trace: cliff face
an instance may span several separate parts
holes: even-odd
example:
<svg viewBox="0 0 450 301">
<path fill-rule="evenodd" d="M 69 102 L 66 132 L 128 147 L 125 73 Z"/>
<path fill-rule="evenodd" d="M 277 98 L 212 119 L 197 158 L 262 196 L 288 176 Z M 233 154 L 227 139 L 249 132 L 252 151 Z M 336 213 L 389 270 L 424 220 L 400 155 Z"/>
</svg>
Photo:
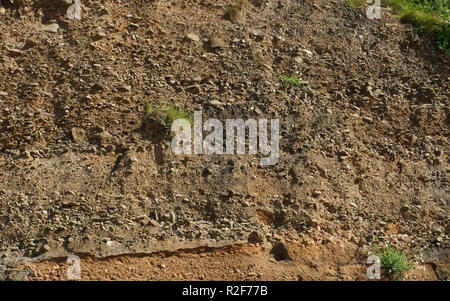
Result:
<svg viewBox="0 0 450 301">
<path fill-rule="evenodd" d="M 365 279 L 367 252 L 380 241 L 391 241 L 408 249 L 411 255 L 435 262 L 433 269 L 425 265 L 425 272 L 414 272 L 419 279 L 449 278 L 444 266 L 449 245 L 448 164 L 449 140 L 448 120 L 450 72 L 449 56 L 435 47 L 434 41 L 420 35 L 383 8 L 380 20 L 367 18 L 364 11 L 351 9 L 341 1 L 255 1 L 241 7 L 229 7 L 229 1 L 82 1 L 81 20 L 69 20 L 65 1 L 3 1 L 0 13 L 0 253 L 5 258 L 40 258 L 82 254 L 93 255 L 86 259 L 96 268 L 96 258 L 120 254 L 153 254 L 163 262 L 167 251 L 181 268 L 198 256 L 212 258 L 188 276 L 168 273 L 154 278 L 199 279 Z M 260 155 L 176 155 L 171 152 L 165 113 L 157 118 L 143 111 L 146 102 L 153 108 L 165 108 L 171 103 L 181 112 L 203 111 L 203 119 L 278 119 L 280 123 L 280 156 L 276 166 L 260 167 Z M 294 264 L 286 265 L 270 252 L 281 242 L 286 247 Z M 49 277 L 48 267 L 58 261 L 34 264 L 35 277 Z M 229 268 L 220 277 L 212 272 L 223 258 Z M 286 74 L 301 80 L 299 84 L 285 85 Z M 245 272 L 252 263 L 257 268 L 253 275 Z M 100 272 L 91 279 L 109 278 Z M 123 259 L 137 265 L 140 258 Z M 128 279 L 125 272 L 112 278 Z"/>
</svg>

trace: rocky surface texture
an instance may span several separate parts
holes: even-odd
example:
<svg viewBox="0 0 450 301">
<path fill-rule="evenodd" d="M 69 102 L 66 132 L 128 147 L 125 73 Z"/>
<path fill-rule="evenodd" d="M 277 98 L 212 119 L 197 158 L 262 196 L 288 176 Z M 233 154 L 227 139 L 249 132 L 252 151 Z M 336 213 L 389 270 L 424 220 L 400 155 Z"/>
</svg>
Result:
<svg viewBox="0 0 450 301">
<path fill-rule="evenodd" d="M 197 257 L 201 272 L 164 274 L 129 278 L 138 279 L 365 279 L 365 264 L 368 250 L 379 241 L 388 241 L 405 246 L 425 272 L 417 272 L 418 279 L 449 279 L 450 234 L 448 180 L 449 162 L 449 100 L 450 70 L 449 57 L 435 47 L 434 41 L 420 35 L 383 8 L 381 20 L 369 20 L 363 11 L 350 9 L 343 1 L 310 0 L 306 1 L 282 0 L 254 1 L 230 18 L 225 0 L 147 1 L 104 1 L 82 0 L 82 20 L 68 20 L 64 1 L 1 1 L 0 10 L 0 264 L 0 277 L 51 279 L 59 277 L 51 265 L 67 254 L 85 255 L 93 270 L 119 262 L 131 265 L 159 269 L 165 264 L 182 269 Z M 143 111 L 145 102 L 162 107 L 172 103 L 185 112 L 202 110 L 205 118 L 278 118 L 280 122 L 280 158 L 276 166 L 260 167 L 258 155 L 173 155 L 163 121 L 154 120 Z M 119 269 L 90 276 L 90 279 L 127 279 Z M 290 73 L 302 78 L 301 86 L 284 87 L 280 76 Z M 10 258 L 39 258 L 22 272 Z M 289 256 L 278 255 L 280 243 L 288 250 Z M 211 272 L 224 268 L 223 275 Z"/>
</svg>

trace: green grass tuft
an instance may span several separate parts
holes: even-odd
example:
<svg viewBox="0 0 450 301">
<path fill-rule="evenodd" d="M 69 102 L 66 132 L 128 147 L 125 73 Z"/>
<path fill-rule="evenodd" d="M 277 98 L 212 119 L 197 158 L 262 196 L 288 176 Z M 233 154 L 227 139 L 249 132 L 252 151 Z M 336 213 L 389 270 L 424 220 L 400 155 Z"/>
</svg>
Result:
<svg viewBox="0 0 450 301">
<path fill-rule="evenodd" d="M 359 9 L 363 8 L 366 3 L 366 0 L 345 0 L 345 2 L 350 8 L 355 9 Z"/>
<path fill-rule="evenodd" d="M 440 29 L 444 22 L 439 18 L 429 13 L 412 9 L 404 9 L 400 14 L 400 20 L 404 23 L 409 23 L 419 27 L 422 32 L 432 33 L 436 33 Z"/>
<path fill-rule="evenodd" d="M 450 54 L 450 1 L 434 0 L 382 0 L 383 5 L 391 7 L 394 12 L 399 16 L 402 22 L 412 24 L 418 28 L 421 32 L 435 37 L 437 42 L 438 46 L 449 54 Z"/>
<path fill-rule="evenodd" d="M 189 113 L 187 113 L 179 109 L 172 104 L 170 104 L 167 110 L 163 111 L 167 114 L 167 127 L 170 129 L 173 122 L 174 121 L 178 119 L 184 119 L 188 120 L 191 124 L 193 123 L 193 119 L 191 114 Z"/>
<path fill-rule="evenodd" d="M 397 249 L 391 245 L 380 247 L 374 251 L 375 255 L 379 256 L 381 263 L 381 267 L 385 269 L 390 275 L 394 280 L 401 280 L 405 277 L 406 273 L 412 270 L 413 266 L 413 261 L 409 259 L 405 252 Z"/>
<path fill-rule="evenodd" d="M 450 1 L 444 0 L 381 0 L 382 6 L 389 6 L 394 13 L 398 15 L 403 23 L 409 23 L 415 26 L 424 34 L 436 37 L 437 45 L 448 54 L 450 54 Z M 345 0 L 346 4 L 353 9 L 362 9 L 366 4 L 366 0 Z"/>
<path fill-rule="evenodd" d="M 165 116 L 166 125 L 169 132 L 170 131 L 171 126 L 174 121 L 178 119 L 184 119 L 188 120 L 192 125 L 193 123 L 193 118 L 191 113 L 187 113 L 176 107 L 175 105 L 171 104 L 166 108 L 160 108 L 152 107 L 148 102 L 144 104 L 144 111 L 147 115 L 156 114 L 163 114 L 163 116 Z"/>
</svg>

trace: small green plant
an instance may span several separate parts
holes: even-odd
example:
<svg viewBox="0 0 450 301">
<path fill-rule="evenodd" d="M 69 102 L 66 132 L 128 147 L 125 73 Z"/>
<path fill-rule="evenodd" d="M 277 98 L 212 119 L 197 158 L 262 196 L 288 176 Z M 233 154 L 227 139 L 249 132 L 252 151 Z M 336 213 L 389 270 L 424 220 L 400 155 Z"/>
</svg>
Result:
<svg viewBox="0 0 450 301">
<path fill-rule="evenodd" d="M 152 109 L 150 103 L 146 102 L 144 105 L 144 112 L 147 114 L 151 113 Z"/>
<path fill-rule="evenodd" d="M 301 81 L 296 75 L 292 74 L 285 74 L 287 75 L 283 75 L 282 78 L 283 85 L 284 87 L 299 86 L 302 84 Z"/>
<path fill-rule="evenodd" d="M 184 119 L 188 120 L 192 125 L 193 121 L 191 114 L 184 112 L 179 109 L 172 104 L 171 103 L 166 111 L 165 109 L 165 113 L 167 114 L 167 119 L 166 124 L 167 122 L 167 127 L 170 129 L 173 122 L 174 121 L 178 119 Z"/>
<path fill-rule="evenodd" d="M 358 9 L 362 8 L 366 4 L 366 0 L 346 0 L 345 2 L 350 8 L 354 9 Z"/>
<path fill-rule="evenodd" d="M 446 23 L 440 30 L 438 30 L 436 34 L 437 38 L 437 42 L 439 47 L 445 50 L 448 55 L 450 55 L 450 23 Z"/>
<path fill-rule="evenodd" d="M 428 33 L 432 33 L 438 31 L 442 25 L 442 20 L 436 16 L 426 12 L 415 10 L 410 8 L 403 10 L 400 14 L 400 20 L 404 23 L 409 23 L 414 25 L 419 28 L 423 32 Z"/>
<path fill-rule="evenodd" d="M 171 104 L 166 108 L 158 108 L 151 106 L 148 102 L 144 104 L 144 112 L 145 112 L 147 116 L 152 115 L 159 115 L 164 117 L 167 128 L 170 131 L 171 126 L 174 121 L 178 119 L 184 119 L 188 120 L 191 124 L 193 124 L 193 120 L 192 115 L 181 110 L 176 107 L 175 105 Z"/>
<path fill-rule="evenodd" d="M 381 267 L 385 269 L 394 280 L 399 280 L 403 279 L 407 272 L 411 271 L 413 267 L 413 261 L 408 258 L 407 254 L 403 251 L 400 250 L 389 244 L 386 246 L 382 246 L 377 248 L 374 253 L 380 258 L 381 263 Z"/>
</svg>

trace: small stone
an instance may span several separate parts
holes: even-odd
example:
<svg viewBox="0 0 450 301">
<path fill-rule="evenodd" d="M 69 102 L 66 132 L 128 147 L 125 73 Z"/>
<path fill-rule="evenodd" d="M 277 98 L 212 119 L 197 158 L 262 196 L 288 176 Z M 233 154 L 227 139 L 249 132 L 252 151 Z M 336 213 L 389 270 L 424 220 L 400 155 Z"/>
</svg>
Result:
<svg viewBox="0 0 450 301">
<path fill-rule="evenodd" d="M 157 228 L 161 227 L 161 223 L 160 225 L 156 220 L 151 219 L 149 222 L 150 225 L 154 227 L 158 227 Z"/>
<path fill-rule="evenodd" d="M 7 49 L 10 56 L 19 56 L 23 54 L 24 52 L 24 51 L 17 49 Z"/>
<path fill-rule="evenodd" d="M 368 116 L 364 116 L 363 119 L 365 121 L 369 123 L 370 123 L 374 120 L 372 118 Z"/>
<path fill-rule="evenodd" d="M 370 96 L 372 97 L 373 95 L 373 87 L 369 84 L 365 86 L 364 91 L 363 91 L 365 95 Z"/>
<path fill-rule="evenodd" d="M 41 94 L 52 98 L 53 96 L 53 94 L 49 92 L 42 90 L 37 91 Z"/>
<path fill-rule="evenodd" d="M 123 92 L 131 92 L 132 88 L 130 85 L 124 85 L 119 87 L 118 86 L 118 91 Z"/>
<path fill-rule="evenodd" d="M 186 35 L 186 39 L 193 42 L 199 42 L 200 40 L 199 36 L 193 33 L 188 34 Z"/>
<path fill-rule="evenodd" d="M 130 26 L 131 29 L 135 30 L 139 29 L 139 25 L 135 23 L 131 23 Z"/>
<path fill-rule="evenodd" d="M 0 96 L 8 96 L 9 94 L 8 93 L 4 91 L 0 91 Z"/>
<path fill-rule="evenodd" d="M 51 23 L 53 24 L 46 25 L 41 28 L 42 31 L 53 33 L 57 33 L 59 28 L 59 25 L 56 23 Z"/>
<path fill-rule="evenodd" d="M 380 89 L 375 89 L 377 90 L 373 91 L 373 95 L 374 97 L 378 97 L 383 95 L 383 91 Z"/>
<path fill-rule="evenodd" d="M 313 227 L 313 228 L 317 227 L 319 223 L 318 222 L 318 221 L 312 218 L 313 219 L 309 220 L 308 225 L 309 227 Z"/>
<path fill-rule="evenodd" d="M 314 192 L 313 190 L 312 196 L 315 198 L 320 196 L 322 192 L 317 190 L 315 190 Z"/>
<path fill-rule="evenodd" d="M 102 84 L 96 83 L 93 85 L 92 85 L 91 89 L 94 91 L 104 91 L 105 89 L 105 88 Z"/>
<path fill-rule="evenodd" d="M 442 233 L 442 229 L 440 228 L 434 228 L 432 231 L 432 233 L 436 235 L 437 234 L 441 234 Z"/>
<path fill-rule="evenodd" d="M 324 206 L 325 206 L 330 213 L 335 213 L 337 211 L 337 207 L 333 204 L 332 203 L 327 201 L 323 201 Z"/>
<path fill-rule="evenodd" d="M 134 220 L 138 222 L 147 220 L 149 218 L 145 215 L 141 215 L 141 216 L 136 217 Z"/>
<path fill-rule="evenodd" d="M 266 64 L 262 64 L 263 67 L 270 71 L 273 71 L 273 69 L 270 65 Z"/>
<path fill-rule="evenodd" d="M 300 64 L 304 63 L 303 62 L 303 59 L 299 56 L 298 56 L 294 57 L 294 59 L 295 63 Z"/>
<path fill-rule="evenodd" d="M 400 210 L 402 212 L 408 212 L 410 210 L 410 206 L 406 205 L 403 205 Z"/>
<path fill-rule="evenodd" d="M 30 38 L 30 39 L 27 40 L 25 44 L 25 47 L 29 48 L 34 47 L 38 45 L 38 42 L 35 40 Z"/>
<path fill-rule="evenodd" d="M 98 136 L 101 144 L 103 145 L 111 141 L 113 137 L 109 132 L 105 131 L 101 133 Z"/>
<path fill-rule="evenodd" d="M 312 52 L 306 49 L 301 50 L 304 51 L 302 52 L 309 56 L 312 56 L 314 54 Z"/>
<path fill-rule="evenodd" d="M 172 211 L 170 214 L 170 218 L 172 223 L 175 224 L 177 219 L 176 216 L 175 212 Z"/>
<path fill-rule="evenodd" d="M 97 40 L 99 40 L 105 38 L 106 36 L 106 34 L 102 32 L 98 32 L 94 35 L 94 39 Z"/>
<path fill-rule="evenodd" d="M 197 82 L 198 83 L 202 81 L 202 77 L 201 76 L 197 76 L 192 79 L 193 82 Z"/>
<path fill-rule="evenodd" d="M 7 13 L 6 12 L 5 8 L 4 7 L 0 7 L 0 15 Z"/>
<path fill-rule="evenodd" d="M 223 106 L 223 103 L 219 101 L 215 100 L 213 100 L 209 102 L 210 105 L 215 106 Z"/>
<path fill-rule="evenodd" d="M 281 172 L 279 172 L 278 175 L 280 177 L 286 177 L 287 176 L 287 172 L 283 171 Z"/>
<path fill-rule="evenodd" d="M 347 151 L 345 150 L 341 150 L 340 152 L 339 150 L 338 156 L 341 157 L 348 157 L 349 155 Z"/>
<path fill-rule="evenodd" d="M 85 130 L 80 128 L 72 128 L 71 133 L 72 131 L 72 136 L 76 144 L 77 143 L 82 143 L 86 141 L 87 141 L 87 135 Z"/>
<path fill-rule="evenodd" d="M 218 37 L 215 37 L 210 40 L 210 47 L 213 49 L 221 48 L 225 48 L 226 46 L 226 44 L 223 39 L 222 39 Z"/>
<path fill-rule="evenodd" d="M 200 87 L 197 85 L 191 85 L 193 86 L 189 86 L 185 88 L 186 91 L 192 94 L 199 94 L 201 91 Z"/>
</svg>

